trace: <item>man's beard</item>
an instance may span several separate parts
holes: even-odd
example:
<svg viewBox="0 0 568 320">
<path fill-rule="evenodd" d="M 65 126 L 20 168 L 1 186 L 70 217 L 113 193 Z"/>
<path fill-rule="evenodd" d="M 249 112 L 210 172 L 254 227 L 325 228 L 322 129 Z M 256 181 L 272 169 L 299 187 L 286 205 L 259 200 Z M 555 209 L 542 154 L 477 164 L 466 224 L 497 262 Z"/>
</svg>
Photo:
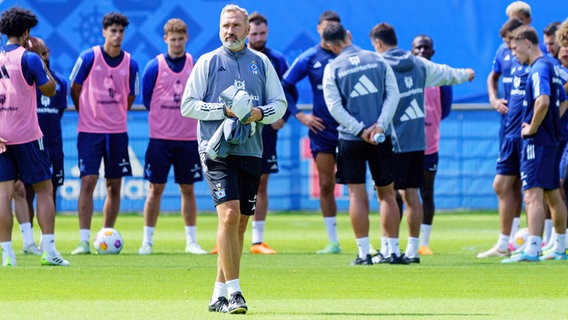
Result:
<svg viewBox="0 0 568 320">
<path fill-rule="evenodd" d="M 238 39 L 234 41 L 223 41 L 223 46 L 230 50 L 236 50 L 240 49 L 244 47 L 244 40 L 240 40 Z"/>
</svg>

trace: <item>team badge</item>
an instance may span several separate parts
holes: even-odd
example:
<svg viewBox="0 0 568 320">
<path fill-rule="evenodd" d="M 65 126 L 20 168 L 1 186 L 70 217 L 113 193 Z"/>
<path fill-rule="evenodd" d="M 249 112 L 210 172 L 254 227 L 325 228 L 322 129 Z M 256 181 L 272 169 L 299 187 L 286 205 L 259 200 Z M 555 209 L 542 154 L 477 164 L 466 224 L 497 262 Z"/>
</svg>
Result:
<svg viewBox="0 0 568 320">
<path fill-rule="evenodd" d="M 412 77 L 409 76 L 404 78 L 405 84 L 407 88 L 411 88 L 413 85 L 413 81 Z"/>
<path fill-rule="evenodd" d="M 254 74 L 258 74 L 258 66 L 254 60 L 253 59 L 249 65 L 249 68 L 252 73 Z"/>
<path fill-rule="evenodd" d="M 234 84 L 237 88 L 244 90 L 245 90 L 245 81 L 243 80 L 239 80 L 235 79 Z"/>
</svg>

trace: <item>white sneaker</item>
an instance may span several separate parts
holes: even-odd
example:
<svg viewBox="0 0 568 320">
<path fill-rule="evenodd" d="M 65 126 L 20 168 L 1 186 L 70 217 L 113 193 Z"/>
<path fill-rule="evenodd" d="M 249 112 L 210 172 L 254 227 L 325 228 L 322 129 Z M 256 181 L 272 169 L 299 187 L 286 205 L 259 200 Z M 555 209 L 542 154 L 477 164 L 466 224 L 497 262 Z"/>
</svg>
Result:
<svg viewBox="0 0 568 320">
<path fill-rule="evenodd" d="M 11 266 L 15 266 L 17 265 L 16 260 L 16 258 L 14 254 L 4 254 L 3 252 L 2 257 L 2 266 L 4 267 Z"/>
<path fill-rule="evenodd" d="M 147 244 L 143 244 L 142 247 L 139 248 L 138 253 L 140 255 L 148 255 L 152 253 L 152 246 L 153 245 L 145 243 Z"/>
<path fill-rule="evenodd" d="M 191 243 L 186 246 L 185 251 L 187 253 L 195 254 L 197 255 L 201 255 L 208 254 L 208 252 L 202 249 L 199 244 L 195 243 Z"/>
<path fill-rule="evenodd" d="M 46 252 L 44 252 L 41 259 L 41 263 L 42 265 L 55 266 L 70 266 L 70 263 L 66 260 L 62 258 L 60 254 L 56 251 L 54 255 L 50 255 Z"/>
<path fill-rule="evenodd" d="M 511 252 L 508 248 L 502 251 L 502 250 L 497 249 L 497 247 L 492 247 L 492 248 L 484 252 L 477 254 L 477 258 L 481 258 L 500 257 L 507 257 L 511 256 Z"/>
<path fill-rule="evenodd" d="M 43 251 L 37 247 L 35 243 L 30 243 L 23 248 L 23 254 L 26 255 L 42 255 L 43 253 Z"/>
</svg>

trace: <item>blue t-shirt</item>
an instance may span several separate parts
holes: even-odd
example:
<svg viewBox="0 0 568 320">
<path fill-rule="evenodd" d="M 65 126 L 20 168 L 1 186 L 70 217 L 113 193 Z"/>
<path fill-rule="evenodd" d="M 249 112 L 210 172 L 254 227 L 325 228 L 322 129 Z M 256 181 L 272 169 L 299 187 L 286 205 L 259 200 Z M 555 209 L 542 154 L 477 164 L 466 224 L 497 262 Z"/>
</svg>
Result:
<svg viewBox="0 0 568 320">
<path fill-rule="evenodd" d="M 510 97 L 510 93 L 512 82 L 512 72 L 513 62 L 518 63 L 518 60 L 513 55 L 511 49 L 507 48 L 506 44 L 503 43 L 498 49 L 493 60 L 492 71 L 497 74 L 501 75 L 504 92 L 504 98 L 508 101 Z"/>
<path fill-rule="evenodd" d="M 84 81 L 90 72 L 94 62 L 94 54 L 93 47 L 82 52 L 74 67 L 70 78 L 71 82 L 80 85 L 82 85 Z M 130 95 L 138 95 L 138 83 L 137 85 L 139 69 L 137 62 L 131 56 L 130 63 L 129 81 Z M 118 57 L 111 58 L 104 50 L 103 46 L 101 46 L 101 51 L 105 61 L 110 67 L 117 67 L 122 61 L 125 55 L 122 49 Z"/>
<path fill-rule="evenodd" d="M 144 70 L 142 78 L 142 93 L 143 103 L 145 107 L 149 110 L 153 92 L 158 75 L 159 65 L 158 59 L 154 58 L 148 62 Z M 176 58 L 172 58 L 166 53 L 164 53 L 164 57 L 166 62 L 169 67 L 173 72 L 178 73 L 182 71 L 185 65 L 186 61 L 186 57 L 185 53 L 182 57 Z"/>
<path fill-rule="evenodd" d="M 528 66 L 518 64 L 512 69 L 513 76 L 512 87 L 508 104 L 508 111 L 505 116 L 504 135 L 509 138 L 520 138 L 523 120 L 523 105 L 525 100 L 527 80 L 531 68 Z"/>
<path fill-rule="evenodd" d="M 554 146 L 558 145 L 561 133 L 560 126 L 559 111 L 559 107 L 561 96 L 561 91 L 565 91 L 555 70 L 553 62 L 545 56 L 542 56 L 533 62 L 528 78 L 526 93 L 526 106 L 524 110 L 523 121 L 531 124 L 534 112 L 534 105 L 537 98 L 542 95 L 548 95 L 550 100 L 547 112 L 543 120 L 536 133 L 528 138 L 533 139 L 535 145 Z"/>
<path fill-rule="evenodd" d="M 51 74 L 56 82 L 56 94 L 51 97 L 44 96 L 38 88 L 37 93 L 37 113 L 40 127 L 44 136 L 44 143 L 47 145 L 52 145 L 61 143 L 62 139 L 61 124 L 61 118 L 65 109 L 67 108 L 67 94 L 68 90 L 67 83 L 63 76 L 50 69 Z"/>
</svg>

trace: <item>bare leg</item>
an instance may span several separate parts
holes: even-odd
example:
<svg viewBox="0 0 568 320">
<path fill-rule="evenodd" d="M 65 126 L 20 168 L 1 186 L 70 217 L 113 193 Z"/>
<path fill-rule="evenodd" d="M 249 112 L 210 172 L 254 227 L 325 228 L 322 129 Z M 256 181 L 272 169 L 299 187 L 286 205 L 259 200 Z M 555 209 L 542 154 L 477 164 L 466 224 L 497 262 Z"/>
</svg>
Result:
<svg viewBox="0 0 568 320">
<path fill-rule="evenodd" d="M 181 198 L 181 213 L 184 220 L 185 226 L 196 226 L 197 208 L 196 201 L 194 193 L 194 188 L 193 184 L 181 184 L 179 185 L 182 197 Z"/>
<path fill-rule="evenodd" d="M 98 175 L 88 175 L 81 178 L 81 187 L 79 196 L 78 201 L 78 213 L 79 223 L 80 229 L 85 229 L 90 230 L 91 226 L 91 221 L 93 213 L 93 195 L 98 179 Z"/>
<path fill-rule="evenodd" d="M 106 179 L 107 194 L 107 198 L 105 200 L 103 212 L 103 228 L 113 228 L 120 210 L 120 193 L 122 178 L 117 178 L 115 179 Z"/>
<path fill-rule="evenodd" d="M 320 198 L 320 207 L 324 217 L 335 217 L 337 210 L 334 193 L 335 185 L 335 158 L 333 154 L 323 153 L 319 152 L 317 155 L 315 161 L 319 176 Z"/>
<path fill-rule="evenodd" d="M 419 198 L 417 188 L 409 188 L 401 191 L 402 196 L 407 208 L 406 214 L 408 226 L 409 234 L 410 237 L 418 238 L 420 234 L 420 226 L 423 220 L 423 212 L 422 205 Z"/>
<path fill-rule="evenodd" d="M 6 242 L 11 241 L 11 237 L 13 224 L 13 217 L 11 207 L 11 202 L 13 195 L 14 191 L 14 187 L 15 181 L 13 180 L 6 181 L 0 182 L 0 242 Z"/>
<path fill-rule="evenodd" d="M 268 204 L 268 197 L 267 190 L 269 177 L 269 173 L 263 173 L 260 178 L 260 182 L 258 191 L 257 196 L 255 213 L 253 217 L 253 221 L 265 221 L 266 219 Z"/>
<path fill-rule="evenodd" d="M 353 230 L 356 238 L 361 238 L 368 237 L 370 225 L 369 220 L 369 206 L 367 193 L 365 188 L 365 184 L 348 184 L 349 194 L 349 213 Z"/>
<path fill-rule="evenodd" d="M 150 183 L 148 195 L 145 202 L 144 211 L 144 226 L 151 227 L 155 227 L 158 219 L 160 208 L 162 195 L 165 188 L 165 184 L 160 184 Z"/>
</svg>

